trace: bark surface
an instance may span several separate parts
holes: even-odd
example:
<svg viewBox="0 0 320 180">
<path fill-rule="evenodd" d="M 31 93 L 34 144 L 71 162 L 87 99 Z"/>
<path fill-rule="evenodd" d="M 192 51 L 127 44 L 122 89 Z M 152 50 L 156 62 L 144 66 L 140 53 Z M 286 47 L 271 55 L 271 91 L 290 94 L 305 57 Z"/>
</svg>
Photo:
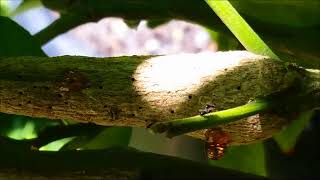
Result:
<svg viewBox="0 0 320 180">
<path fill-rule="evenodd" d="M 244 51 L 228 52 L 171 55 L 165 56 L 142 56 L 102 58 L 67 56 L 49 58 L 43 57 L 24 57 L 4 58 L 0 59 L 0 112 L 36 117 L 45 117 L 51 119 L 64 119 L 82 122 L 91 122 L 102 125 L 115 126 L 145 126 L 149 123 L 157 121 L 164 121 L 198 115 L 199 109 L 203 109 L 207 104 L 214 104 L 218 111 L 242 105 L 256 97 L 263 96 L 288 88 L 299 76 L 298 72 L 288 70 L 284 64 L 271 59 Z M 275 132 L 282 128 L 286 121 L 276 116 L 259 114 L 250 118 L 221 126 L 223 130 L 231 134 L 231 144 L 243 144 L 269 137 Z M 189 134 L 195 137 L 204 139 L 204 131 L 199 131 Z"/>
</svg>

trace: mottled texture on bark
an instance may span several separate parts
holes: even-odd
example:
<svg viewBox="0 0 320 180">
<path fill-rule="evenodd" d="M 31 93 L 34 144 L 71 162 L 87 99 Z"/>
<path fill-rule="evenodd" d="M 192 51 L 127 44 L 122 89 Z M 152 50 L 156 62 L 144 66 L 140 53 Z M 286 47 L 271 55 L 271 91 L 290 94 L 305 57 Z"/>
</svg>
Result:
<svg viewBox="0 0 320 180">
<path fill-rule="evenodd" d="M 97 58 L 68 56 L 50 58 L 38 57 L 28 57 L 4 58 L 0 59 L 0 112 L 37 117 L 44 117 L 52 119 L 66 119 L 84 122 L 91 122 L 102 125 L 123 126 L 144 126 L 149 122 L 170 120 L 197 115 L 206 104 L 214 104 L 219 111 L 244 104 L 256 97 L 263 96 L 282 90 L 288 87 L 299 77 L 299 73 L 295 71 L 289 71 L 284 64 L 267 58 L 244 51 L 225 52 L 175 55 L 161 56 Z M 241 121 L 232 123 L 221 127 L 232 135 L 232 144 L 242 144 L 269 137 L 287 122 L 273 115 L 258 115 Z M 198 138 L 203 138 L 203 131 L 189 134 Z"/>
</svg>

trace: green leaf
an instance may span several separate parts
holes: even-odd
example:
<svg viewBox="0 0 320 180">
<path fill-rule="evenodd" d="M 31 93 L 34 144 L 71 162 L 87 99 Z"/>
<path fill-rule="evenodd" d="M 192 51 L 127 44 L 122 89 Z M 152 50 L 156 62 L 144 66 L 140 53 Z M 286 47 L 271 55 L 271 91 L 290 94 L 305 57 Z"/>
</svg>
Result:
<svg viewBox="0 0 320 180">
<path fill-rule="evenodd" d="M 7 17 L 0 16 L 0 34 L 1 38 L 0 49 L 0 57 L 17 56 L 45 56 L 44 52 L 41 49 L 41 48 L 40 44 L 36 42 L 29 32 L 28 32 L 16 23 Z"/>
<path fill-rule="evenodd" d="M 0 34 L 1 38 L 0 47 L 0 57 L 11 56 L 45 56 L 40 46 L 28 32 L 16 23 L 7 17 L 0 16 Z M 37 120 L 40 118 L 34 119 L 29 117 L 12 115 L 0 114 L 1 126 L 0 130 L 0 134 L 5 136 L 10 137 L 17 139 L 27 139 L 35 137 L 40 128 L 42 128 L 46 126 L 50 126 L 57 123 L 57 121 L 52 121 L 43 119 Z"/>
<path fill-rule="evenodd" d="M 211 38 L 212 39 L 217 43 L 218 47 L 218 51 L 222 51 L 235 50 L 239 49 L 241 46 L 241 44 L 234 38 L 229 36 L 222 33 L 217 32 L 207 28 L 208 29 L 206 29 L 209 34 Z"/>
<path fill-rule="evenodd" d="M 59 149 L 60 151 L 71 150 L 78 150 L 80 146 L 81 147 L 89 142 L 92 138 L 93 137 L 85 136 L 76 136 L 78 137 L 73 137 L 73 139 L 65 144 Z"/>
<path fill-rule="evenodd" d="M 289 153 L 283 153 L 274 139 L 270 139 L 265 142 L 266 164 L 268 172 L 268 178 L 273 179 L 317 179 L 320 177 L 319 170 L 319 161 L 320 141 L 318 140 L 320 136 L 320 114 L 315 114 L 305 130 L 300 134 L 295 146 L 293 150 Z"/>
<path fill-rule="evenodd" d="M 35 138 L 38 134 L 39 131 L 44 128 L 50 126 L 55 126 L 61 123 L 59 122 L 61 121 L 47 120 L 49 119 L 39 118 L 33 118 L 25 116 L 12 115 L 1 113 L 0 114 L 0 120 L 1 124 L 0 129 L 0 136 L 10 137 L 11 138 L 20 140 L 24 139 L 28 139 Z"/>
<path fill-rule="evenodd" d="M 12 17 L 29 10 L 35 8 L 40 7 L 42 4 L 40 0 L 24 0 L 16 9 L 9 13 L 9 17 L 10 16 Z"/>
<path fill-rule="evenodd" d="M 75 138 L 81 136 L 93 137 L 95 136 L 102 131 L 106 129 L 106 127 L 100 126 L 90 123 L 87 124 L 83 123 L 71 124 L 67 125 L 63 124 L 60 120 L 61 124 L 59 126 L 55 126 L 47 127 L 43 129 L 38 133 L 38 137 L 35 139 L 33 139 L 33 146 L 39 148 L 46 145 L 50 143 L 64 138 L 73 137 Z"/>
<path fill-rule="evenodd" d="M 168 23 L 170 20 L 171 19 L 151 19 L 147 21 L 148 28 L 149 27 L 153 29 L 161 25 Z"/>
<path fill-rule="evenodd" d="M 7 16 L 9 13 L 8 1 L 0 1 L 0 16 Z"/>
<path fill-rule="evenodd" d="M 108 128 L 100 133 L 85 145 L 82 147 L 80 148 L 85 149 L 104 149 L 116 146 L 126 146 L 129 144 L 131 136 L 132 129 L 129 127 L 110 127 L 112 128 Z"/>
<path fill-rule="evenodd" d="M 263 143 L 257 143 L 255 144 L 245 145 L 228 147 L 224 156 L 219 160 L 210 160 L 209 163 L 210 165 L 217 166 L 229 169 L 231 169 L 248 173 L 262 176 L 266 176 L 265 158 L 264 147 Z"/>
<path fill-rule="evenodd" d="M 285 25 L 295 27 L 315 26 L 320 24 L 320 20 L 319 22 L 320 14 L 320 1 L 314 0 L 295 1 L 291 0 L 270 0 L 266 1 L 256 0 L 245 0 L 241 1 L 230 1 L 231 4 L 241 13 L 256 20 L 260 21 L 264 23 L 268 23 L 278 25 Z"/>
<path fill-rule="evenodd" d="M 136 172 L 137 174 L 134 179 L 200 179 L 211 179 L 215 178 L 220 179 L 228 179 L 236 177 L 239 179 L 265 179 L 262 177 L 240 172 L 233 170 L 209 166 L 205 164 L 178 158 L 174 157 L 138 151 L 132 148 L 124 147 L 116 147 L 105 150 L 64 151 L 54 152 L 41 152 L 31 150 L 28 143 L 0 137 L 0 155 L 1 153 L 0 169 L 11 169 L 14 167 L 18 167 L 26 173 L 37 173 L 45 172 L 48 174 L 61 175 L 59 172 L 66 174 L 74 172 L 85 172 L 79 175 L 83 177 L 90 177 L 90 174 L 108 175 L 108 172 L 121 172 L 119 170 L 125 170 L 126 179 L 128 179 L 130 172 Z"/>
<path fill-rule="evenodd" d="M 224 23 L 246 49 L 254 53 L 268 56 L 274 59 L 279 59 L 277 55 L 275 55 L 272 51 L 254 31 L 246 22 L 227 0 L 222 1 L 212 0 L 205 0 L 208 4 Z"/>
<path fill-rule="evenodd" d="M 276 135 L 275 134 L 274 138 L 279 146 L 280 146 L 281 150 L 286 153 L 290 153 L 293 149 L 300 135 L 303 131 L 312 118 L 313 114 L 313 111 L 308 111 L 303 113 L 298 117 L 298 118 L 293 121 L 282 131 Z"/>
<path fill-rule="evenodd" d="M 140 20 L 124 20 L 124 21 L 128 27 L 132 29 L 136 29 L 140 22 Z"/>
<path fill-rule="evenodd" d="M 74 139 L 74 137 L 67 137 L 69 138 L 65 138 L 55 141 L 51 142 L 46 145 L 41 147 L 40 149 L 39 147 L 39 151 L 56 151 L 60 150 L 63 146 Z"/>
<path fill-rule="evenodd" d="M 107 127 L 95 136 L 92 137 L 88 136 L 79 136 L 74 139 L 65 145 L 61 150 L 70 150 L 72 149 L 83 150 L 92 149 L 90 150 L 97 149 L 105 149 L 116 146 L 121 146 L 125 147 L 129 144 L 131 136 L 132 129 L 129 127 Z"/>
</svg>

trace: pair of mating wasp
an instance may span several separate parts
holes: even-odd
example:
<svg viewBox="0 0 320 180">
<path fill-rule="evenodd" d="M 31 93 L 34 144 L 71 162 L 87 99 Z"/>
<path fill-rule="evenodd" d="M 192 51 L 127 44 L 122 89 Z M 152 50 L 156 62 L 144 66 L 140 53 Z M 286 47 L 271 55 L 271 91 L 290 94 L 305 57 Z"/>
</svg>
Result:
<svg viewBox="0 0 320 180">
<path fill-rule="evenodd" d="M 217 160 L 221 158 L 224 154 L 226 148 L 230 138 L 229 139 L 229 135 L 225 132 L 224 132 L 219 128 L 211 128 L 206 130 L 205 135 L 206 140 L 205 145 L 206 153 L 208 158 L 212 160 Z M 199 111 L 200 115 L 202 115 L 202 116 L 206 114 L 214 111 L 215 109 L 214 105 L 209 105 L 208 103 L 204 109 Z"/>
</svg>

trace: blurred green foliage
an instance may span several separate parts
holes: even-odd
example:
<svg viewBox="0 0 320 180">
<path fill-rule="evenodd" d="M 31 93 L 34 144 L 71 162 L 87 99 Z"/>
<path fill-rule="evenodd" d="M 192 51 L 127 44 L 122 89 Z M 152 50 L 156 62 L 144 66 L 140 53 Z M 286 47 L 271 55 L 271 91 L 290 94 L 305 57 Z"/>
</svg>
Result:
<svg viewBox="0 0 320 180">
<path fill-rule="evenodd" d="M 309 111 L 301 113 L 296 119 L 295 119 L 282 131 L 274 136 L 274 138 L 283 152 L 289 153 L 293 150 L 300 135 L 308 124 L 309 124 L 309 122 L 312 118 L 314 113 L 312 112 L 314 111 Z"/>
<path fill-rule="evenodd" d="M 7 16 L 9 14 L 8 1 L 0 1 L 0 16 Z"/>
<path fill-rule="evenodd" d="M 221 159 L 216 161 L 210 160 L 209 159 L 209 164 L 212 165 L 225 168 L 232 169 L 244 172 L 258 175 L 265 176 L 267 175 L 265 161 L 264 147 L 263 143 L 258 143 L 254 144 L 237 146 L 234 146 L 226 149 L 226 151 L 225 156 Z"/>
<path fill-rule="evenodd" d="M 320 14 L 319 7 L 320 9 L 320 1 L 314 0 L 306 0 L 302 1 L 296 0 L 270 0 L 266 1 L 252 0 L 246 0 L 244 1 L 230 1 L 231 4 L 241 13 L 245 16 L 253 18 L 264 23 L 268 23 L 281 26 L 302 27 L 311 27 L 316 26 L 320 24 L 319 18 Z"/>
<path fill-rule="evenodd" d="M 241 16 L 237 11 L 229 2 L 230 1 L 217 1 L 205 0 L 215 13 L 222 21 L 228 28 L 237 39 L 245 48 L 247 50 L 254 53 L 264 55 L 274 59 L 275 60 L 279 60 L 279 58 L 265 43 L 259 36 Z"/>
<path fill-rule="evenodd" d="M 19 6 L 15 9 L 9 12 L 8 15 L 11 17 L 13 17 L 19 14 L 27 11 L 34 8 L 41 7 L 42 5 L 41 1 L 39 0 L 23 0 Z"/>
<path fill-rule="evenodd" d="M 106 149 L 111 147 L 120 146 L 127 147 L 130 141 L 132 128 L 128 127 L 107 127 L 102 130 L 98 133 L 92 137 L 88 136 L 79 136 L 75 138 L 69 142 L 64 146 L 62 150 L 85 150 L 92 149 L 90 150 L 97 149 Z"/>
<path fill-rule="evenodd" d="M 0 16 L 0 33 L 1 37 L 0 50 L 0 57 L 4 57 L 4 56 L 8 57 L 21 56 L 45 56 L 45 54 L 41 49 L 41 47 L 39 43 L 35 42 L 34 37 L 29 34 L 31 33 L 28 32 L 12 20 L 6 17 Z"/>
<path fill-rule="evenodd" d="M 55 126 L 61 124 L 59 121 L 50 120 L 46 119 L 38 118 L 33 118 L 25 116 L 11 115 L 1 113 L 0 116 L 1 125 L 0 128 L 0 135 L 2 136 L 6 136 L 15 139 L 19 140 L 36 138 L 38 134 L 38 132 L 49 126 Z"/>
<path fill-rule="evenodd" d="M 320 163 L 319 165 L 320 153 L 319 155 L 320 147 L 320 141 L 318 140 L 320 137 L 320 113 L 317 113 L 311 122 L 307 124 L 307 128 L 303 131 L 296 143 L 294 148 L 289 152 L 283 152 L 279 147 L 276 142 L 271 139 L 265 142 L 265 155 L 267 170 L 268 177 L 275 179 L 317 179 L 320 177 L 319 170 Z"/>
</svg>

